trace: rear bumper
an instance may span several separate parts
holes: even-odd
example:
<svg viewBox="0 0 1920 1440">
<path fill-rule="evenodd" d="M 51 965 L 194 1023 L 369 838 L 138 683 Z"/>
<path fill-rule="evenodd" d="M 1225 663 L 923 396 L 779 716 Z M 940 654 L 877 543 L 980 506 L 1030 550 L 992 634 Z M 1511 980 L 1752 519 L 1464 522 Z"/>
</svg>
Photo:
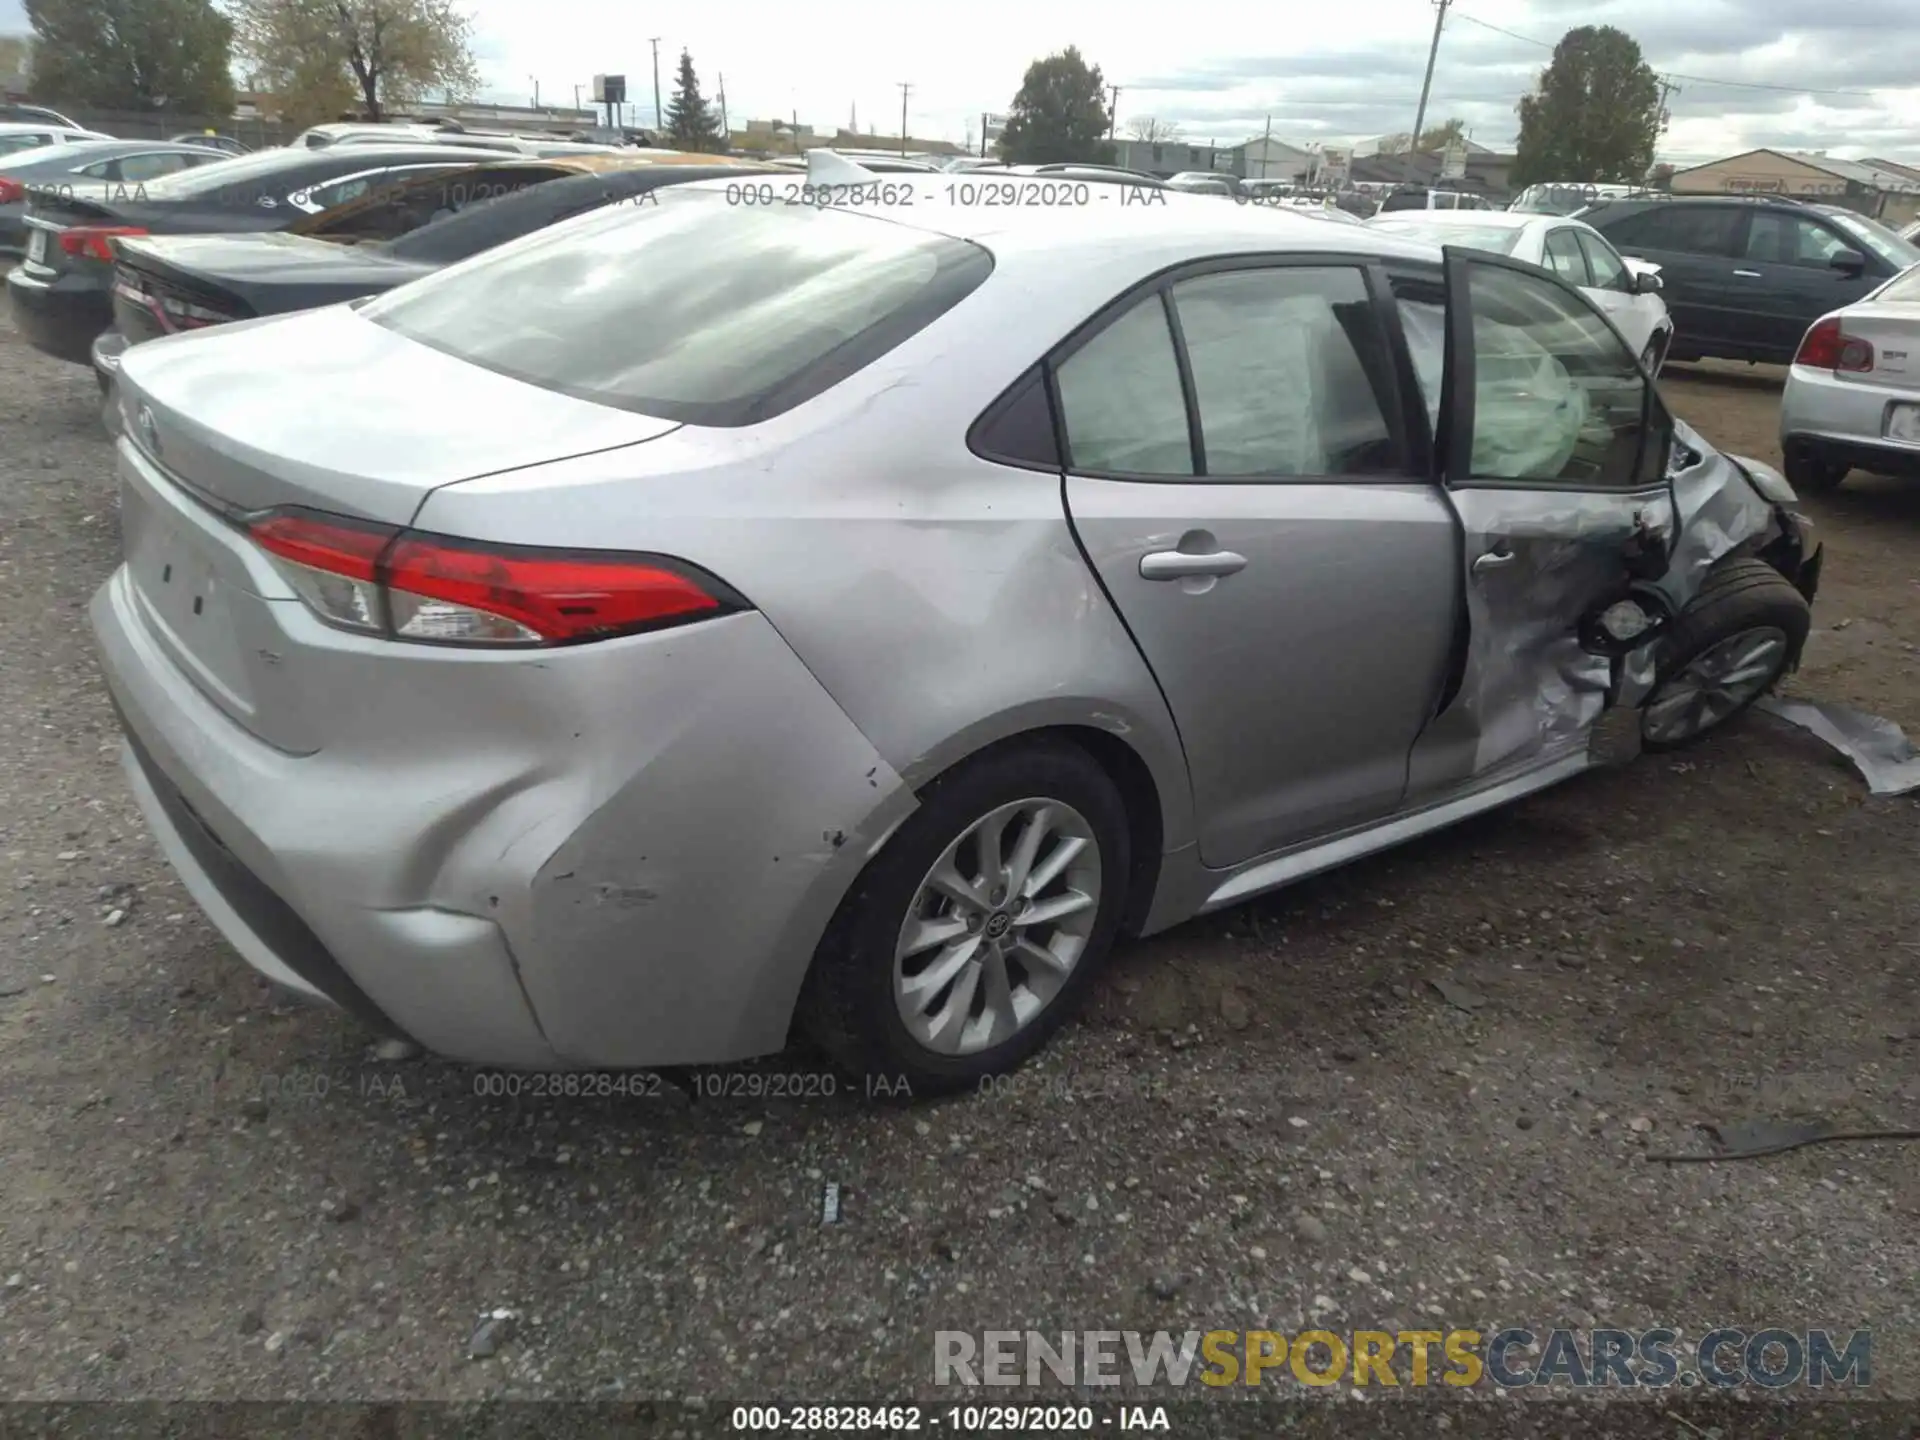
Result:
<svg viewBox="0 0 1920 1440">
<path fill-rule="evenodd" d="M 124 566 L 97 593 L 90 608 L 107 682 L 129 737 L 128 775 L 150 826 L 198 904 L 244 959 L 275 981 L 326 998 L 455 1059 L 520 1068 L 627 1067 L 735 1061 L 780 1049 L 817 939 L 870 853 L 913 807 L 914 798 L 760 615 L 750 613 L 675 631 L 559 651 L 477 657 L 326 632 L 296 601 L 265 602 L 281 631 L 272 646 L 309 683 L 310 704 L 326 712 L 328 744 L 315 754 L 291 755 L 258 739 L 207 698 L 154 637 L 142 598 Z"/>
<path fill-rule="evenodd" d="M 1823 457 L 1846 462 L 1849 466 L 1884 474 L 1920 475 L 1920 445 L 1887 438 L 1888 417 L 1894 404 L 1920 405 L 1920 388 L 1893 388 L 1860 381 L 1839 379 L 1829 372 L 1794 365 L 1781 399 L 1781 445 L 1784 453 L 1818 451 Z"/>
<path fill-rule="evenodd" d="M 72 363 L 91 365 L 93 341 L 113 323 L 110 296 L 92 276 L 67 273 L 49 280 L 30 274 L 24 265 L 19 265 L 6 278 L 14 325 L 36 349 Z"/>
</svg>

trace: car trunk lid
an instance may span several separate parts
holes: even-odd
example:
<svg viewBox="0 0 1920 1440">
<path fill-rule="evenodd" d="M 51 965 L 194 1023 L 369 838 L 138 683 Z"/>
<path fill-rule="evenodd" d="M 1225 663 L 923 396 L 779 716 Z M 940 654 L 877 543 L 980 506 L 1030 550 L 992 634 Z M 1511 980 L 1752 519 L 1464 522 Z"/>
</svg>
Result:
<svg viewBox="0 0 1920 1440">
<path fill-rule="evenodd" d="M 284 234 L 186 235 L 127 240 L 116 245 L 115 313 L 117 327 L 134 343 L 161 335 L 236 320 L 342 302 L 380 292 L 424 272 L 424 268 L 388 258 L 376 250 Z"/>
<path fill-rule="evenodd" d="M 1874 366 L 1867 372 L 1850 373 L 1846 376 L 1893 388 L 1920 392 L 1920 302 L 1890 301 L 1883 300 L 1860 303 L 1840 313 L 1842 331 L 1845 336 L 1866 341 L 1873 347 Z"/>
<path fill-rule="evenodd" d="M 121 362 L 122 417 L 127 433 L 171 475 L 218 504 L 244 513 L 292 504 L 404 526 L 432 490 L 445 484 L 652 440 L 679 427 L 675 422 L 589 403 L 467 364 L 363 319 L 351 305 L 248 321 L 133 348 Z M 299 356 L 298 382 L 288 379 L 286 361 Z"/>
</svg>

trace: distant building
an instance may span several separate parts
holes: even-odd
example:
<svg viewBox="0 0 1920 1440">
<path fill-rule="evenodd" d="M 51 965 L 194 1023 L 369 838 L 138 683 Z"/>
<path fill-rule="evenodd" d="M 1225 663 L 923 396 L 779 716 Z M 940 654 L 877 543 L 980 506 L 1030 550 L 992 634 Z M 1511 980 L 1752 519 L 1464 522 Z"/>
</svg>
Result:
<svg viewBox="0 0 1920 1440">
<path fill-rule="evenodd" d="M 1438 186 L 1480 196 L 1501 207 L 1511 199 L 1509 173 L 1515 157 L 1469 144 L 1464 163 L 1464 173 L 1454 178 L 1443 178 L 1447 158 L 1443 152 L 1432 152 L 1356 155 L 1351 164 L 1350 177 L 1355 183 Z"/>
<path fill-rule="evenodd" d="M 1671 187 L 1674 194 L 1774 194 L 1842 206 L 1891 223 L 1903 223 L 1920 215 L 1920 174 L 1907 166 L 1878 161 L 1847 161 L 1819 152 L 1801 152 L 1761 148 L 1673 172 Z"/>
</svg>

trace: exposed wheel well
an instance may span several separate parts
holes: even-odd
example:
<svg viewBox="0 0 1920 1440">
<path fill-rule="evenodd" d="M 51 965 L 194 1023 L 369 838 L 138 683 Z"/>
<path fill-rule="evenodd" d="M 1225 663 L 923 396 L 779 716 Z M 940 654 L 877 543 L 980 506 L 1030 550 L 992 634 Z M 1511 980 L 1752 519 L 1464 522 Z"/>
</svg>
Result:
<svg viewBox="0 0 1920 1440">
<path fill-rule="evenodd" d="M 1063 739 L 1088 753 L 1113 782 L 1120 793 L 1127 818 L 1132 853 L 1126 904 L 1120 923 L 1120 934 L 1135 936 L 1145 924 L 1159 879 L 1164 835 L 1162 801 L 1149 768 L 1131 746 L 1111 733 L 1089 726 L 1064 725 L 1043 727 L 1013 734 L 954 762 L 956 766 L 981 754 L 1041 739 Z M 923 789 L 939 776 L 934 776 L 917 788 Z"/>
</svg>

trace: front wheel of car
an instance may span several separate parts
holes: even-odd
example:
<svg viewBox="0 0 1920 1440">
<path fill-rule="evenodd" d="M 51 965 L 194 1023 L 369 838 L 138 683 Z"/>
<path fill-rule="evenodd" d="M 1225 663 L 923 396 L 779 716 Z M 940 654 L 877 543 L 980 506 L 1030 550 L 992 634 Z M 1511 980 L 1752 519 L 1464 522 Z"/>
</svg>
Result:
<svg viewBox="0 0 1920 1440">
<path fill-rule="evenodd" d="M 1789 581 L 1764 560 L 1740 559 L 1718 565 L 1663 640 L 1656 684 L 1642 711 L 1642 737 L 1648 751 L 1672 750 L 1693 743 L 1740 715 L 1779 681 L 1802 648 L 1811 625 L 1810 604 Z"/>
<path fill-rule="evenodd" d="M 808 1035 L 851 1073 L 865 1077 L 869 1094 L 914 1098 L 974 1087 L 1025 1062 L 1076 1009 L 1114 942 L 1131 862 L 1127 813 L 1117 787 L 1091 755 L 1067 741 L 1048 739 L 1002 745 L 960 764 L 922 792 L 921 805 L 863 871 L 820 943 L 801 996 L 798 1019 Z"/>
<path fill-rule="evenodd" d="M 1783 457 L 1783 474 L 1798 493 L 1826 493 L 1838 489 L 1851 467 L 1811 446 L 1803 445 L 1788 446 Z"/>
</svg>

